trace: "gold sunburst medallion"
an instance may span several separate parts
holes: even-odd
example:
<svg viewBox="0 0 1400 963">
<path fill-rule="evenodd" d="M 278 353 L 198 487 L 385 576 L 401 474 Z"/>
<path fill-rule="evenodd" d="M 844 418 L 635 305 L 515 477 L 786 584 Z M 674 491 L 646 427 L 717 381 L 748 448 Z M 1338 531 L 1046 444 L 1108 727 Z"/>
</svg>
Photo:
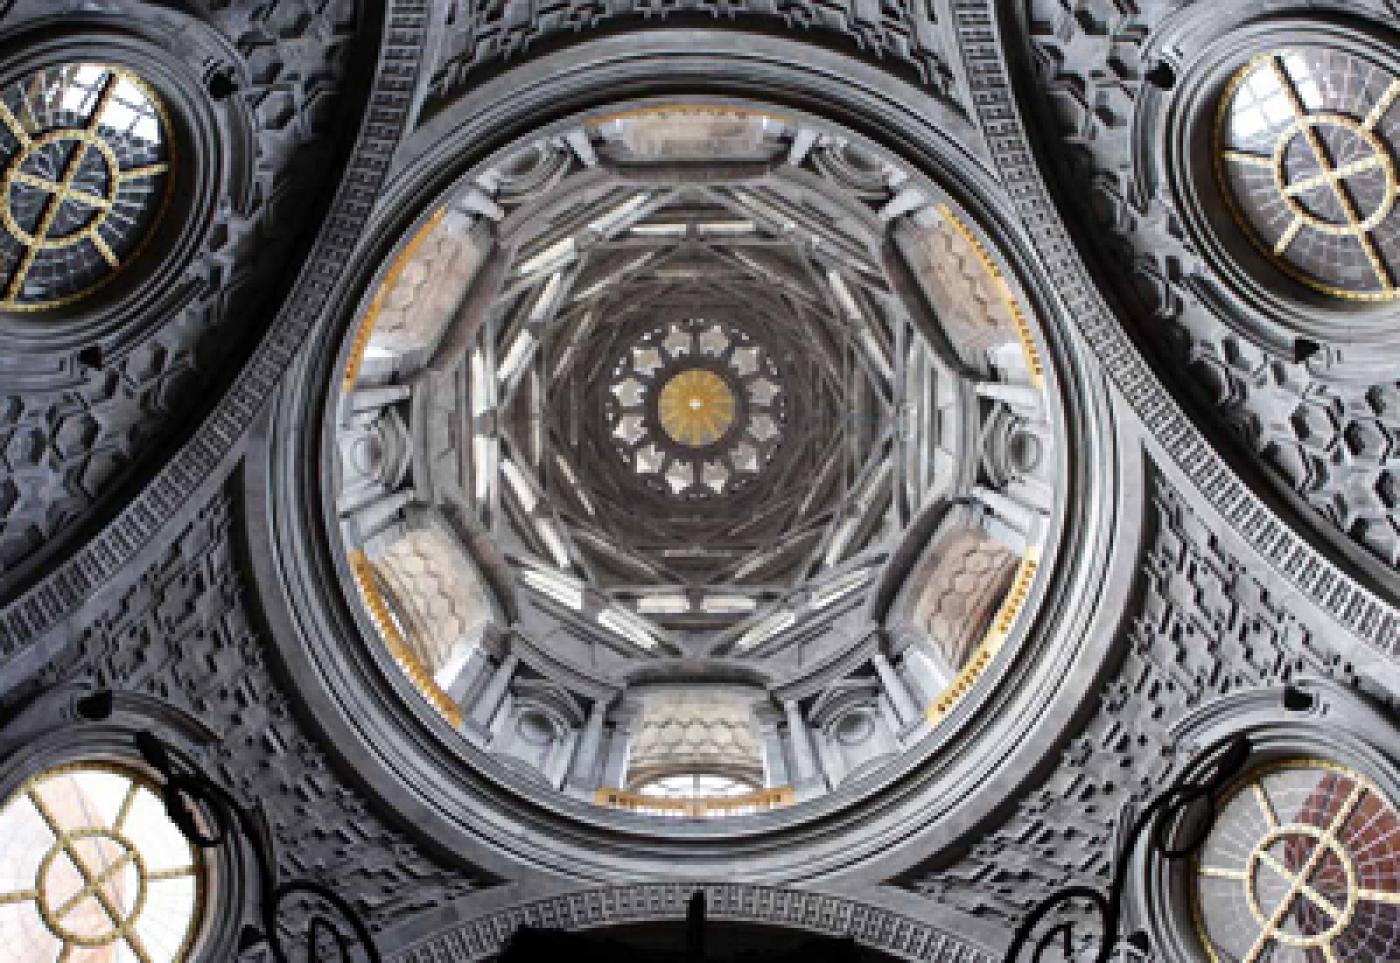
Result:
<svg viewBox="0 0 1400 963">
<path fill-rule="evenodd" d="M 693 447 L 701 447 L 714 444 L 728 431 L 734 420 L 736 401 L 733 393 L 722 377 L 707 369 L 693 368 L 679 372 L 668 380 L 658 395 L 658 414 L 663 429 L 676 443 Z"/>
</svg>

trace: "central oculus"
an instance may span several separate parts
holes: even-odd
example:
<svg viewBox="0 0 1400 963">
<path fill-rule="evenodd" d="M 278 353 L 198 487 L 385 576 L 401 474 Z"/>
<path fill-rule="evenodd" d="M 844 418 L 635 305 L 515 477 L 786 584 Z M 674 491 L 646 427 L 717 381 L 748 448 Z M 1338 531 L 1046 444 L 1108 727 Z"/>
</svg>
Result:
<svg viewBox="0 0 1400 963">
<path fill-rule="evenodd" d="M 679 444 L 697 448 L 712 445 L 725 435 L 733 423 L 736 404 L 735 396 L 723 378 L 709 369 L 692 368 L 678 372 L 665 383 L 658 396 L 658 414 L 661 425 L 672 440 Z"/>
</svg>

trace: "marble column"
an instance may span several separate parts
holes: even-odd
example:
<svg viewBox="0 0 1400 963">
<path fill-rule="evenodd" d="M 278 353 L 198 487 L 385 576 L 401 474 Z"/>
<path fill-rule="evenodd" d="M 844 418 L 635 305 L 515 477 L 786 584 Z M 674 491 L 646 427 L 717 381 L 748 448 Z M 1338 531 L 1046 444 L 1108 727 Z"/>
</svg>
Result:
<svg viewBox="0 0 1400 963">
<path fill-rule="evenodd" d="M 388 386 L 356 389 L 352 394 L 350 400 L 352 410 L 357 412 L 378 409 L 408 398 L 410 394 L 410 388 L 405 385 L 390 385 Z"/>
<path fill-rule="evenodd" d="M 484 689 L 471 709 L 469 720 L 482 731 L 489 731 L 490 725 L 506 694 L 510 682 L 519 664 L 519 657 L 514 653 L 509 653 L 499 663 Z"/>
<path fill-rule="evenodd" d="M 797 772 L 795 783 L 806 783 L 815 779 L 818 774 L 810 733 L 795 700 L 786 700 L 783 705 L 789 731 L 789 736 Z"/>
<path fill-rule="evenodd" d="M 468 694 L 489 667 L 489 659 L 481 645 L 473 645 L 467 659 L 455 676 L 443 686 L 450 698 L 466 711 L 469 707 L 465 704 Z"/>
<path fill-rule="evenodd" d="M 974 488 L 973 495 L 997 516 L 1022 533 L 1029 533 L 1033 531 L 1040 516 L 1034 509 L 1007 495 L 979 485 Z"/>
<path fill-rule="evenodd" d="M 362 547 L 369 538 L 389 524 L 398 513 L 413 500 L 413 493 L 406 490 L 387 495 L 365 505 L 356 511 L 353 517 L 353 527 L 356 540 Z"/>
<path fill-rule="evenodd" d="M 1041 395 L 1036 389 L 1028 385 L 996 381 L 975 383 L 975 392 L 981 397 L 1001 401 L 1013 407 L 1032 412 L 1039 412 L 1041 404 Z"/>
<path fill-rule="evenodd" d="M 596 785 L 595 773 L 602 736 L 607 707 L 607 702 L 600 698 L 593 702 L 574 756 L 573 764 L 572 781 L 591 788 Z"/>
</svg>

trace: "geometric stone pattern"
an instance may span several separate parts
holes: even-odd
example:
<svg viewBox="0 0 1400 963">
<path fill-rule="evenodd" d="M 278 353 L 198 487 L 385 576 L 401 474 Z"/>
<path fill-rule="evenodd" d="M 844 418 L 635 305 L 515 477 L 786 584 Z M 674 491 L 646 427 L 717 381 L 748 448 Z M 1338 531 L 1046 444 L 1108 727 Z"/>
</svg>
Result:
<svg viewBox="0 0 1400 963">
<path fill-rule="evenodd" d="M 1013 91 L 994 5 L 985 0 L 954 0 L 951 23 L 959 38 L 956 46 L 965 67 L 974 119 L 991 147 L 997 171 L 1045 271 L 1066 307 L 1066 313 L 1136 416 L 1203 498 L 1213 504 L 1233 531 L 1299 592 L 1381 655 L 1400 654 L 1400 612 L 1348 576 L 1275 513 L 1228 464 L 1164 384 L 1155 367 L 1143 357 L 1104 298 L 1064 224 L 1059 204 L 1049 191 Z"/>
<path fill-rule="evenodd" d="M 912 614 L 917 626 L 928 634 L 934 646 L 942 652 L 949 666 L 961 667 L 968 661 L 1010 588 L 1019 561 L 1011 551 L 978 530 L 965 528 L 947 533 L 936 548 L 937 558 Z"/>
<path fill-rule="evenodd" d="M 740 883 L 655 883 L 582 891 L 499 910 L 436 934 L 393 958 L 392 963 L 466 963 L 494 958 L 517 928 L 527 926 L 555 929 L 578 930 L 644 921 L 685 919 L 689 897 L 698 890 L 706 894 L 706 918 L 755 922 L 853 938 L 861 944 L 907 960 L 929 963 L 992 963 L 994 957 L 976 946 L 918 920 L 876 907 L 832 895 Z"/>
<path fill-rule="evenodd" d="M 997 287 L 995 278 L 988 272 L 984 255 L 973 246 L 972 237 L 958 230 L 943 217 L 930 229 L 919 233 L 917 242 L 910 245 L 910 267 L 927 279 L 927 286 L 939 320 L 953 344 L 964 357 L 981 357 L 986 350 L 1018 339 L 1017 326 L 1006 299 Z"/>
<path fill-rule="evenodd" d="M 105 355 L 100 352 L 54 360 L 63 370 L 50 383 L 0 394 L 0 576 L 82 519 L 97 501 L 168 434 L 188 424 L 213 383 L 228 375 L 229 358 L 242 359 L 265 318 L 271 318 L 291 265 L 299 263 L 313 227 L 303 215 L 309 201 L 325 196 L 324 168 L 333 161 L 333 127 L 347 61 L 344 55 L 360 28 L 353 4 L 327 4 L 311 0 L 279 0 L 264 4 L 214 4 L 207 23 L 240 57 L 249 82 L 233 96 L 247 105 L 252 126 L 253 180 L 247 199 L 224 196 L 205 243 L 176 285 L 194 293 L 141 340 Z M 0 367 L 0 383 L 9 379 Z"/>
<path fill-rule="evenodd" d="M 457 643 L 470 641 L 492 615 L 482 587 L 458 549 L 447 536 L 433 529 L 409 532 L 373 559 L 374 570 L 384 581 L 395 604 L 394 614 L 403 620 L 406 639 L 417 657 L 430 672 L 436 672 L 450 661 Z"/>
<path fill-rule="evenodd" d="M 1400 569 L 1400 380 L 1371 385 L 1340 382 L 1315 375 L 1308 365 L 1223 322 L 1212 306 L 1193 293 L 1193 282 L 1208 270 L 1185 239 L 1180 223 L 1162 199 L 1141 197 L 1132 163 L 1129 120 L 1145 82 L 1142 50 L 1172 5 L 1161 3 L 1122 5 L 1100 0 L 1076 4 L 1031 0 L 1031 35 L 1038 92 L 1058 128 L 1053 160 L 1091 223 L 1084 236 L 1103 246 L 1102 255 L 1113 268 L 1103 274 L 1134 312 L 1159 361 L 1261 459 L 1277 483 L 1292 489 L 1328 521 L 1390 567 Z M 1392 23 L 1395 12 L 1376 13 Z"/>
<path fill-rule="evenodd" d="M 1212 390 L 1222 416 L 1261 455 L 1281 480 L 1298 493 L 1318 512 L 1391 567 L 1400 569 L 1400 381 L 1370 385 L 1320 381 L 1311 377 L 1304 365 L 1294 364 L 1233 333 L 1219 332 L 1194 344 L 1190 361 L 1192 373 Z"/>
<path fill-rule="evenodd" d="M 387 293 L 375 321 L 370 344 L 398 354 L 429 346 L 446 325 L 458 305 L 461 295 L 482 263 L 485 252 L 468 234 L 473 219 L 458 210 L 447 213 L 416 249 L 403 268 L 387 286 Z"/>
<path fill-rule="evenodd" d="M 915 74 L 918 81 L 946 101 L 955 94 L 943 49 L 943 37 L 935 21 L 935 4 L 913 0 L 887 0 L 878 4 L 859 0 L 626 0 L 545 0 L 530 4 L 501 0 L 448 0 L 441 58 L 431 86 L 432 96 L 443 100 L 461 92 L 481 66 L 498 67 L 504 61 L 525 59 L 530 48 L 565 35 L 582 35 L 590 29 L 621 26 L 620 21 L 630 21 L 638 28 L 653 26 L 668 19 L 692 19 L 716 26 L 731 22 L 740 27 L 767 29 L 777 26 L 796 31 L 845 36 L 862 55 L 883 65 Z"/>
<path fill-rule="evenodd" d="M 258 805 L 268 819 L 282 880 L 304 876 L 330 886 L 358 906 L 374 930 L 417 912 L 431 909 L 488 883 L 471 866 L 441 866 L 377 817 L 361 794 L 335 775 L 326 751 L 302 730 L 293 712 L 294 702 L 272 676 L 267 644 L 252 625 L 245 597 L 248 591 L 233 556 L 229 530 L 234 521 L 230 499 L 220 495 L 193 514 L 193 521 L 110 608 L 98 615 L 38 678 L 40 686 L 79 683 L 153 697 L 193 717 L 212 731 L 213 739 L 198 766 L 244 805 Z"/>
<path fill-rule="evenodd" d="M 1103 888 L 1109 882 L 1115 830 L 1126 805 L 1149 803 L 1198 747 L 1175 744 L 1168 730 L 1196 707 L 1238 689 L 1283 685 L 1299 672 L 1354 684 L 1355 679 L 1324 640 L 1303 626 L 1252 576 L 1243 562 L 1221 549 L 1216 535 L 1188 506 L 1184 496 L 1154 478 L 1150 544 L 1139 570 L 1142 606 L 1129 624 L 1124 662 L 1102 691 L 1096 715 L 1064 746 L 1057 769 L 1021 802 L 1015 816 L 974 843 L 966 857 L 951 868 L 916 873 L 901 884 L 973 915 L 1012 922 L 1055 889 L 1076 883 Z"/>
<path fill-rule="evenodd" d="M 263 400 L 273 391 L 320 311 L 358 243 L 410 110 L 427 21 L 426 0 L 395 0 L 387 10 L 377 72 L 365 112 L 375 120 L 362 128 L 336 195 L 298 281 L 272 323 L 231 384 L 211 409 L 199 431 L 168 459 L 136 498 L 119 510 L 95 537 L 60 563 L 50 567 L 41 580 L 0 613 L 0 656 L 40 634 L 77 606 L 97 586 L 121 571 L 128 558 L 150 540 L 164 522 L 178 513 L 242 437 Z M 249 52 L 249 64 L 272 85 L 281 67 L 270 61 L 282 46 L 301 49 L 293 40 L 262 43 Z M 284 7 L 274 3 L 225 9 L 222 4 L 217 17 L 235 17 L 240 12 L 271 16 Z M 291 17 L 291 23 L 323 24 L 320 12 L 305 18 Z M 255 190 L 255 196 L 267 197 L 271 185 Z M 346 44 L 339 44 L 337 58 L 346 56 Z M 339 5 L 322 5 L 329 12 Z"/>
<path fill-rule="evenodd" d="M 647 696 L 640 725 L 628 753 L 627 780 L 633 787 L 655 777 L 690 772 L 726 775 L 758 784 L 762 782 L 763 767 L 748 706 L 738 698 L 707 691 L 680 690 Z"/>
</svg>

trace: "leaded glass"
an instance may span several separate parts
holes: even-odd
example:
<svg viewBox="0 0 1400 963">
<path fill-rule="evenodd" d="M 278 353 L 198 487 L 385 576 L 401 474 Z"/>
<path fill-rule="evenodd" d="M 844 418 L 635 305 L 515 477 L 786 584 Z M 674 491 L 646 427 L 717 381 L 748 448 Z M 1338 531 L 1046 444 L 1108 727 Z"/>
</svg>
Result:
<svg viewBox="0 0 1400 963">
<path fill-rule="evenodd" d="M 153 230 L 163 210 L 171 182 L 172 157 L 169 125 L 162 104 L 148 85 L 127 70 L 91 63 L 76 63 L 37 70 L 0 91 L 0 299 L 0 308 L 32 312 L 80 299 L 111 278 L 134 258 Z"/>
<path fill-rule="evenodd" d="M 51 769 L 30 780 L 0 808 L 0 943 L 9 959 L 83 961 L 133 960 L 142 963 L 172 963 L 188 959 L 203 905 L 204 869 L 199 855 L 168 817 L 159 795 L 144 778 L 115 767 L 94 765 Z"/>
<path fill-rule="evenodd" d="M 1400 77 L 1350 54 L 1317 46 L 1271 52 L 1253 59 L 1232 78 L 1222 98 L 1216 129 L 1216 156 L 1220 180 L 1231 208 L 1244 231 L 1269 259 L 1292 277 L 1329 295 L 1348 300 L 1388 300 L 1400 295 L 1395 283 L 1400 266 L 1400 219 L 1395 210 L 1397 183 L 1395 152 L 1400 139 Z"/>
<path fill-rule="evenodd" d="M 1354 772 L 1321 761 L 1290 761 L 1254 773 L 1228 796 L 1196 862 L 1194 889 L 1197 922 L 1208 957 L 1215 963 L 1371 963 L 1400 957 L 1400 820 L 1393 805 L 1369 782 Z"/>
</svg>

